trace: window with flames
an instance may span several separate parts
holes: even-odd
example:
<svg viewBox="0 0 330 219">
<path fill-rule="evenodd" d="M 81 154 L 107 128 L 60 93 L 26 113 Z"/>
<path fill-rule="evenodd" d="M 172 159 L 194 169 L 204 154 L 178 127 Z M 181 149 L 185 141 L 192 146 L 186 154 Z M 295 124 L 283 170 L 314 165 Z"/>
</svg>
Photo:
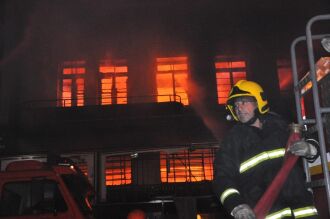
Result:
<svg viewBox="0 0 330 219">
<path fill-rule="evenodd" d="M 189 103 L 187 91 L 188 91 L 188 57 L 166 57 L 164 58 L 156 58 L 157 64 L 156 82 L 157 84 L 157 102 L 177 101 L 182 103 L 187 106 Z"/>
<path fill-rule="evenodd" d="M 209 180 L 213 180 L 213 162 L 215 154 L 215 149 L 197 149 L 192 151 L 186 150 L 180 151 L 176 153 L 168 153 L 162 152 L 160 156 L 161 176 L 161 182 L 165 183 L 186 182 L 195 182 Z"/>
<path fill-rule="evenodd" d="M 127 104 L 127 91 L 128 67 L 125 62 L 125 60 L 121 60 L 113 62 L 110 60 L 102 60 L 99 67 L 99 71 L 101 75 L 100 83 L 101 83 L 101 105 L 118 104 Z"/>
<path fill-rule="evenodd" d="M 131 157 L 128 155 L 124 155 L 120 156 L 107 156 L 106 159 L 105 168 L 106 168 L 105 172 L 106 178 L 106 184 L 107 186 L 111 186 L 122 185 L 131 184 L 132 180 L 131 171 Z"/>
<path fill-rule="evenodd" d="M 62 64 L 61 69 L 61 74 L 62 76 L 60 81 L 60 86 L 61 88 L 59 105 L 63 107 L 80 106 L 84 106 L 85 76 L 86 70 L 85 65 L 85 61 L 67 61 Z"/>
<path fill-rule="evenodd" d="M 240 80 L 246 79 L 246 61 L 245 61 L 241 59 L 233 59 L 227 60 L 221 57 L 217 57 L 215 64 L 216 72 L 217 95 L 218 97 L 218 104 L 225 104 L 227 100 L 228 95 L 231 89 L 236 82 Z"/>
</svg>

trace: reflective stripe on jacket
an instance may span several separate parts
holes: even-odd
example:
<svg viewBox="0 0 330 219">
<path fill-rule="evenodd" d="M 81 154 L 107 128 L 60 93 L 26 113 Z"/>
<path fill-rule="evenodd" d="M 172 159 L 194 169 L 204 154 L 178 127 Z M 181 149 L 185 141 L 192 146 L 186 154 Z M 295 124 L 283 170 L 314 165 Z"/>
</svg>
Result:
<svg viewBox="0 0 330 219">
<path fill-rule="evenodd" d="M 309 206 L 301 208 L 290 210 L 292 209 L 288 207 L 272 213 L 268 215 L 267 215 L 265 219 L 279 219 L 287 217 L 291 217 L 294 216 L 294 218 L 306 218 L 312 216 L 316 216 L 318 215 L 317 210 L 314 206 Z"/>
<path fill-rule="evenodd" d="M 254 207 L 274 178 L 281 167 L 284 159 L 285 147 L 289 134 L 287 124 L 277 116 L 268 114 L 262 118 L 263 122 L 263 129 L 259 129 L 254 127 L 238 124 L 233 127 L 221 143 L 214 162 L 214 191 L 225 208 L 229 213 L 237 206 L 241 204 L 247 204 L 252 208 Z M 310 210 L 307 211 L 306 206 L 313 206 L 312 196 L 307 190 L 305 183 L 304 171 L 300 165 L 296 164 L 289 176 L 268 216 L 271 218 L 278 218 L 287 217 L 288 214 L 298 217 L 300 215 L 315 214 L 315 212 Z M 305 209 L 306 211 L 301 211 L 296 209 Z"/>
</svg>

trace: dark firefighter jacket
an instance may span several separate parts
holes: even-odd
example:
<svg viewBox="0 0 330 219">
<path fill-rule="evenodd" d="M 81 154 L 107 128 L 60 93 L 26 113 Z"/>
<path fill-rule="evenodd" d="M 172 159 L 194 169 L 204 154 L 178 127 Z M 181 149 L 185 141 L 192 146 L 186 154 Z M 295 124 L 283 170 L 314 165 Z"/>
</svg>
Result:
<svg viewBox="0 0 330 219">
<path fill-rule="evenodd" d="M 281 167 L 284 158 L 285 148 L 289 134 L 288 125 L 278 116 L 272 113 L 262 116 L 263 127 L 262 129 L 242 124 L 238 124 L 233 127 L 222 143 L 220 148 L 217 153 L 214 164 L 214 190 L 217 196 L 228 212 L 232 212 L 233 208 L 241 204 L 247 204 L 253 209 L 256 204 L 274 178 Z M 282 189 L 267 218 L 280 218 L 288 216 L 303 218 L 313 218 L 317 213 L 313 203 L 311 193 L 306 189 L 304 171 L 301 165 L 297 163 L 289 175 Z"/>
</svg>

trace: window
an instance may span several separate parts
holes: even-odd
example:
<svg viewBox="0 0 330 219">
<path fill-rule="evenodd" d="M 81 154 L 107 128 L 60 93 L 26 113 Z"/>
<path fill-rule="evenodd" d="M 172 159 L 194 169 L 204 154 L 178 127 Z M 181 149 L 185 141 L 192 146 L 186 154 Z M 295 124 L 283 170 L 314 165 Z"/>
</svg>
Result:
<svg viewBox="0 0 330 219">
<path fill-rule="evenodd" d="M 84 80 L 84 76 L 86 72 L 85 65 L 85 61 L 65 61 L 61 67 L 61 78 L 60 83 L 61 91 L 59 95 L 60 95 L 61 102 L 60 100 L 60 106 L 66 107 L 75 106 L 83 106 L 84 104 L 84 86 L 85 88 Z"/>
<path fill-rule="evenodd" d="M 157 72 L 156 76 L 157 86 L 157 102 L 176 101 L 182 102 L 185 106 L 189 104 L 187 92 L 188 84 L 188 70 L 187 57 L 169 57 L 165 58 L 157 58 Z"/>
<path fill-rule="evenodd" d="M 121 156 L 110 156 L 106 157 L 106 185 L 109 186 L 121 185 L 130 184 L 131 182 L 131 157 L 128 155 L 125 155 Z"/>
<path fill-rule="evenodd" d="M 283 92 L 287 92 L 291 91 L 292 86 L 293 82 L 290 61 L 285 59 L 281 59 L 277 60 L 277 70 L 279 82 L 280 91 Z"/>
<path fill-rule="evenodd" d="M 92 214 L 92 205 L 91 205 L 93 197 L 93 190 L 94 190 L 92 186 L 89 182 L 87 178 L 82 174 L 63 174 L 61 176 L 70 193 L 76 202 L 82 213 L 87 216 Z"/>
<path fill-rule="evenodd" d="M 118 61 L 114 63 L 109 60 L 102 60 L 99 67 L 99 71 L 101 74 L 101 105 L 118 104 L 127 104 L 127 83 L 128 75 L 127 77 L 128 68 L 124 60 Z"/>
<path fill-rule="evenodd" d="M 218 103 L 221 104 L 225 104 L 229 93 L 233 85 L 238 81 L 244 79 L 246 79 L 246 62 L 243 60 L 239 59 L 235 60 L 231 60 L 229 61 L 222 58 L 217 57 L 217 61 L 215 63 L 216 72 L 216 76 Z"/>
<path fill-rule="evenodd" d="M 213 180 L 213 164 L 215 149 L 198 149 L 193 151 L 186 150 L 173 154 L 161 153 L 160 163 L 161 167 L 161 182 L 171 183 L 178 182 L 194 182 L 208 180 Z"/>
<path fill-rule="evenodd" d="M 0 216 L 9 216 L 28 215 L 32 215 L 48 213 L 63 212 L 67 211 L 67 206 L 64 200 L 56 182 L 51 180 L 35 180 L 31 181 L 14 182 L 5 184 L 2 192 L 0 208 Z"/>
</svg>

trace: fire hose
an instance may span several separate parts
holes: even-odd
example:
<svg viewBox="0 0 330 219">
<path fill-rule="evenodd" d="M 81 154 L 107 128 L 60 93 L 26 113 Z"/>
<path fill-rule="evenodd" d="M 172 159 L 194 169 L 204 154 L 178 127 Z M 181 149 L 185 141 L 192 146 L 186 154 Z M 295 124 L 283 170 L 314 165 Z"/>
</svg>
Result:
<svg viewBox="0 0 330 219">
<path fill-rule="evenodd" d="M 263 195 L 259 200 L 254 209 L 257 219 L 264 219 L 278 196 L 280 191 L 284 184 L 290 172 L 294 166 L 298 159 L 298 155 L 297 157 L 286 150 L 292 145 L 292 143 L 301 139 L 301 126 L 297 124 L 291 124 L 290 127 L 291 132 L 287 142 L 286 147 L 285 159 L 281 168 L 270 185 L 269 185 L 267 189 Z"/>
</svg>

